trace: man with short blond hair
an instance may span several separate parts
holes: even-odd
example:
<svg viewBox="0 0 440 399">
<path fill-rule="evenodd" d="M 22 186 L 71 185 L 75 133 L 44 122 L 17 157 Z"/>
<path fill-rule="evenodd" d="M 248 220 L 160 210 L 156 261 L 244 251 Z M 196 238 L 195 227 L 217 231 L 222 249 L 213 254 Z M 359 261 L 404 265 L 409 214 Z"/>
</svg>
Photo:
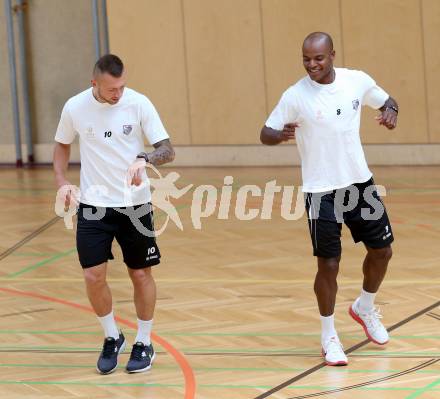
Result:
<svg viewBox="0 0 440 399">
<path fill-rule="evenodd" d="M 146 171 L 147 164 L 158 165 L 174 160 L 174 152 L 167 133 L 154 106 L 147 97 L 125 86 L 124 64 L 117 55 L 107 54 L 97 61 L 93 70 L 92 87 L 69 99 L 64 106 L 56 134 L 53 164 L 57 184 L 67 207 L 71 202 L 78 203 L 77 244 L 79 260 L 83 270 L 88 298 L 103 328 L 105 337 L 103 348 L 97 363 L 97 370 L 102 374 L 109 374 L 117 368 L 119 354 L 126 346 L 125 337 L 118 328 L 113 314 L 112 297 L 106 278 L 108 260 L 113 258 L 111 248 L 114 237 L 120 245 L 134 291 L 134 302 L 137 316 L 138 330 L 126 370 L 131 373 L 149 370 L 156 355 L 150 340 L 156 298 L 156 288 L 150 267 L 160 263 L 160 253 L 155 239 L 151 198 Z M 70 155 L 70 145 L 79 135 L 81 161 L 80 194 L 78 199 L 78 189 L 69 182 L 66 177 Z M 132 222 L 132 214 L 139 216 L 139 221 L 151 234 L 144 235 Z M 155 147 L 154 152 L 144 153 L 144 137 Z"/>
</svg>

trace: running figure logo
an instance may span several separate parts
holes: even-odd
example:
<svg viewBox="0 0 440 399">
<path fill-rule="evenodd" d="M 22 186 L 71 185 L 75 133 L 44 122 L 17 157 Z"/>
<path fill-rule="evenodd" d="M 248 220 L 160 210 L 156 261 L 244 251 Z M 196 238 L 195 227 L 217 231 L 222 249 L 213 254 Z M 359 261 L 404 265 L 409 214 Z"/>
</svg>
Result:
<svg viewBox="0 0 440 399">
<path fill-rule="evenodd" d="M 153 232 L 149 231 L 140 222 L 139 218 L 145 214 L 146 209 L 135 209 L 129 205 L 125 208 L 113 208 L 117 211 L 128 215 L 134 225 L 141 234 L 159 236 L 166 228 L 170 218 L 180 230 L 183 230 L 183 225 L 176 208 L 171 201 L 171 198 L 178 199 L 187 193 L 194 185 L 190 184 L 180 189 L 175 184 L 181 175 L 174 171 L 169 173 L 164 178 L 161 174 L 158 169 L 151 164 L 147 164 L 146 168 L 151 170 L 158 177 L 149 177 L 151 193 L 152 204 L 166 215 L 166 220 L 161 228 Z M 80 201 L 81 195 L 79 189 L 75 187 L 76 191 L 72 194 L 75 198 L 66 209 L 63 198 L 65 197 L 64 187 L 58 190 L 55 205 L 55 213 L 64 219 L 65 225 L 67 229 L 73 229 L 73 218 L 77 212 L 77 205 Z M 125 186 L 126 204 L 130 203 L 132 196 L 132 188 Z M 99 191 L 105 191 L 107 187 L 99 186 L 90 186 L 90 190 L 96 189 Z M 135 188 L 136 190 L 145 189 L 147 184 L 145 180 L 141 185 Z M 105 212 L 101 215 L 95 214 L 93 216 L 94 220 L 98 220 L 104 216 Z"/>
<path fill-rule="evenodd" d="M 152 204 L 166 214 L 167 216 L 165 223 L 160 229 L 156 231 L 157 235 L 161 234 L 166 227 L 170 219 L 174 222 L 179 229 L 183 231 L 183 225 L 179 216 L 176 208 L 169 199 L 171 198 L 178 199 L 187 193 L 193 186 L 191 183 L 180 190 L 175 184 L 180 177 L 180 175 L 175 171 L 168 173 L 164 178 L 160 173 L 153 165 L 148 164 L 146 169 L 151 168 L 158 177 L 158 178 L 149 177 L 151 189 L 152 187 Z"/>
</svg>

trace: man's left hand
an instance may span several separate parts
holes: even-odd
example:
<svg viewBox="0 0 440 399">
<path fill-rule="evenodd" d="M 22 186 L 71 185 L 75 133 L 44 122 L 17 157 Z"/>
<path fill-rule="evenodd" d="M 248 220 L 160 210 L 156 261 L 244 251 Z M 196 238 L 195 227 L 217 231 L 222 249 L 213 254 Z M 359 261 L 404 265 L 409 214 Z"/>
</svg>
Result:
<svg viewBox="0 0 440 399">
<path fill-rule="evenodd" d="M 395 128 L 397 124 L 397 113 L 393 110 L 389 108 L 387 108 L 380 115 L 375 118 L 379 123 L 379 125 L 383 125 L 387 127 L 387 128 L 391 130 Z"/>
</svg>

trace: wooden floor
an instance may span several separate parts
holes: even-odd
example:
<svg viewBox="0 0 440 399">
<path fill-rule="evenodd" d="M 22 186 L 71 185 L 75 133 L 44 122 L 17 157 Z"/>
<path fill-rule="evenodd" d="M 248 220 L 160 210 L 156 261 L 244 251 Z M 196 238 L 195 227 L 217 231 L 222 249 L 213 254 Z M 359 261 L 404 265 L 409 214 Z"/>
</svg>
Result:
<svg viewBox="0 0 440 399">
<path fill-rule="evenodd" d="M 387 276 L 378 297 L 386 326 L 392 329 L 390 342 L 385 348 L 366 343 L 362 330 L 347 314 L 347 309 L 360 290 L 361 264 L 364 251 L 361 245 L 354 245 L 347 230 L 343 231 L 343 253 L 336 313 L 337 327 L 345 347 L 350 353 L 348 367 L 324 367 L 320 356 L 319 317 L 312 288 L 315 269 L 305 216 L 295 222 L 280 218 L 281 194 L 276 194 L 271 220 L 238 220 L 234 214 L 236 192 L 244 184 L 255 184 L 263 188 L 267 182 L 276 178 L 278 185 L 299 185 L 299 169 L 287 168 L 224 168 L 176 169 L 181 176 L 176 185 L 215 185 L 220 191 L 225 174 L 235 177 L 230 219 L 220 221 L 215 214 L 202 220 L 201 230 L 194 229 L 191 219 L 191 205 L 194 188 L 174 203 L 178 210 L 184 227 L 182 232 L 171 223 L 159 238 L 163 263 L 154 270 L 158 286 L 158 302 L 154 327 L 154 342 L 158 357 L 153 369 L 146 373 L 128 375 L 123 370 L 129 354 L 123 354 L 118 370 L 109 376 L 97 375 L 95 368 L 103 337 L 95 316 L 90 312 L 75 248 L 75 232 L 65 228 L 62 220 L 54 218 L 54 187 L 51 169 L 22 170 L 0 169 L 0 218 L 2 229 L 0 248 L 0 398 L 81 398 L 218 399 L 293 399 L 314 397 L 343 398 L 440 399 L 440 205 L 440 169 L 436 167 L 374 168 L 376 182 L 387 187 L 386 203 L 395 232 L 394 256 Z M 130 286 L 119 248 L 115 245 L 109 276 L 120 326 L 132 345 L 135 317 Z M 261 197 L 248 200 L 248 207 L 261 208 Z M 159 210 L 156 214 L 156 227 L 165 221 L 165 216 Z M 72 169 L 71 180 L 78 182 L 79 169 Z M 163 169 L 165 175 L 173 169 Z"/>
</svg>

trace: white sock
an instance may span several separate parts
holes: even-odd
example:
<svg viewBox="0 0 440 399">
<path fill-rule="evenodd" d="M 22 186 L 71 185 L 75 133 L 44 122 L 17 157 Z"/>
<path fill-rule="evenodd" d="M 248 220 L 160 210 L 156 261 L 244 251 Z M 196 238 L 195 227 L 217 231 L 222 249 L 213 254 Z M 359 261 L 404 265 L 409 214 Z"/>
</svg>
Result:
<svg viewBox="0 0 440 399">
<path fill-rule="evenodd" d="M 334 320 L 334 314 L 333 314 L 329 316 L 320 316 L 321 322 L 321 342 L 323 343 L 332 337 L 335 336 L 337 337 L 337 333 L 335 329 Z"/>
<path fill-rule="evenodd" d="M 151 343 L 151 339 L 150 337 L 153 323 L 153 319 L 146 321 L 138 319 L 137 318 L 138 329 L 137 334 L 135 340 L 135 342 L 141 342 L 145 345 L 150 345 Z"/>
<path fill-rule="evenodd" d="M 98 317 L 98 319 L 104 331 L 105 337 L 112 337 L 116 339 L 120 338 L 119 337 L 119 332 L 114 318 L 113 311 L 108 314 L 107 315 L 102 317 Z"/>
<path fill-rule="evenodd" d="M 370 293 L 362 289 L 361 292 L 359 302 L 359 309 L 362 311 L 366 312 L 372 310 L 374 307 L 374 302 L 376 294 L 377 293 Z"/>
</svg>

